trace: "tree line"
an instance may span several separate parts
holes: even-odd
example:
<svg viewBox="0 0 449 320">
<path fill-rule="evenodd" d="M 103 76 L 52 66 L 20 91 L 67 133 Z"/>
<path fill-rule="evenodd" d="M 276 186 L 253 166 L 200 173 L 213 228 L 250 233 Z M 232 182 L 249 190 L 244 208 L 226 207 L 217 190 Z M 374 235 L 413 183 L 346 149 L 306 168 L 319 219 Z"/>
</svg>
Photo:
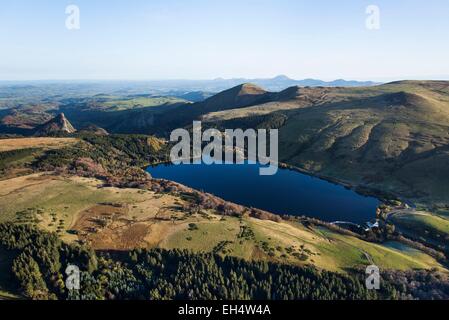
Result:
<svg viewBox="0 0 449 320">
<path fill-rule="evenodd" d="M 366 290 L 363 272 L 344 274 L 319 270 L 312 267 L 303 267 L 260 261 L 247 261 L 237 258 L 210 253 L 204 254 L 195 254 L 185 250 L 139 249 L 126 252 L 96 252 L 80 245 L 70 245 L 61 241 L 56 234 L 41 231 L 29 225 L 7 224 L 0 224 L 0 247 L 7 250 L 13 257 L 10 269 L 18 291 L 23 296 L 29 299 L 127 299 L 160 300 L 186 299 L 190 300 L 225 299 L 329 300 L 357 300 L 380 299 L 443 298 L 449 296 L 449 286 L 447 278 L 427 272 L 387 273 L 382 282 L 382 290 Z M 81 287 L 79 291 L 70 291 L 66 286 L 66 269 L 69 264 L 77 265 L 81 272 Z"/>
</svg>

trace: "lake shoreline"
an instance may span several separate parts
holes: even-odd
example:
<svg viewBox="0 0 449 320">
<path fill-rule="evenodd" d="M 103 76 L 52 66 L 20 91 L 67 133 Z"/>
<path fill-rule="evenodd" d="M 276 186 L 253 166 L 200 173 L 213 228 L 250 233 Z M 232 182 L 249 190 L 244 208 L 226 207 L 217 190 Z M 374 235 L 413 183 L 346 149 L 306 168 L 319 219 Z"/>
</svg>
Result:
<svg viewBox="0 0 449 320">
<path fill-rule="evenodd" d="M 145 170 L 155 179 L 161 179 L 181 184 L 196 190 L 212 194 L 227 201 L 248 207 L 254 207 L 279 216 L 306 216 L 311 218 L 320 219 L 329 223 L 336 221 L 346 221 L 362 225 L 367 222 L 376 221 L 378 209 L 384 203 L 377 193 L 369 192 L 360 192 L 351 185 L 343 181 L 321 176 L 296 167 L 291 166 L 284 163 L 278 163 L 281 174 L 275 176 L 274 181 L 259 175 L 257 169 L 243 170 L 231 165 L 229 170 L 220 168 L 219 163 L 212 169 L 194 167 L 187 169 L 190 165 L 177 166 L 168 161 L 150 164 Z M 241 181 L 237 188 L 229 188 L 233 181 Z M 179 169 L 168 168 L 173 166 Z M 302 195 L 297 195 L 299 190 Z M 207 166 L 203 162 L 201 166 Z M 245 163 L 249 166 L 253 165 Z"/>
<path fill-rule="evenodd" d="M 319 174 L 296 166 L 290 165 L 279 161 L 279 168 L 285 169 L 297 172 L 316 178 L 338 185 L 342 186 L 359 194 L 365 196 L 376 197 L 379 201 L 384 202 L 390 201 L 392 200 L 405 201 L 405 199 L 401 199 L 398 195 L 390 192 L 386 192 L 375 188 L 363 185 L 351 183 L 351 182 L 333 177 L 328 176 Z"/>
<path fill-rule="evenodd" d="M 389 201 L 395 200 L 413 206 L 413 203 L 409 200 L 402 197 L 397 194 L 390 192 L 383 191 L 369 186 L 351 183 L 351 182 L 333 177 L 320 174 L 306 169 L 283 162 L 278 162 L 278 167 L 282 169 L 294 171 L 311 177 L 320 179 L 336 185 L 342 186 L 357 193 L 358 194 L 364 196 L 377 198 L 380 202 L 385 203 Z M 161 165 L 175 165 L 168 161 L 160 161 L 160 162 L 149 164 L 141 168 L 147 172 L 147 168 L 151 167 L 155 167 Z M 191 157 L 190 161 L 194 160 Z"/>
</svg>

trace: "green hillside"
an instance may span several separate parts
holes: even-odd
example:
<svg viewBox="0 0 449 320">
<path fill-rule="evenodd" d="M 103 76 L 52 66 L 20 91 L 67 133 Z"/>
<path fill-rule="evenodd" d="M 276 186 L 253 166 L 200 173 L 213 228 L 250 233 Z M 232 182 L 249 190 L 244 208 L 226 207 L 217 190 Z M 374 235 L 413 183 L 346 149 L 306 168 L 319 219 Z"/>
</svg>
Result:
<svg viewBox="0 0 449 320">
<path fill-rule="evenodd" d="M 257 126 L 278 127 L 280 131 L 280 160 L 317 174 L 345 181 L 351 184 L 367 186 L 396 194 L 415 202 L 443 208 L 449 204 L 449 82 L 439 81 L 403 81 L 373 87 L 355 88 L 291 88 L 279 93 L 278 100 L 245 108 L 226 110 L 204 115 L 203 119 L 213 126 L 226 127 L 252 127 Z M 280 118 L 284 119 L 280 122 L 275 120 Z"/>
</svg>

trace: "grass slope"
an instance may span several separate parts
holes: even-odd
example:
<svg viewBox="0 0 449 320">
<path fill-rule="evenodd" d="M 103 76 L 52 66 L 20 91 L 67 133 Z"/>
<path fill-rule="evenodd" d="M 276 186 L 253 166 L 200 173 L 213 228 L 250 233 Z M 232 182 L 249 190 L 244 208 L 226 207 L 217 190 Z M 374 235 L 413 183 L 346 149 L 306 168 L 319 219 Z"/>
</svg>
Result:
<svg viewBox="0 0 449 320">
<path fill-rule="evenodd" d="M 78 140 L 74 138 L 53 138 L 44 137 L 40 138 L 28 138 L 6 139 L 0 139 L 0 152 L 8 151 L 25 149 L 34 148 L 34 149 L 39 148 L 47 149 L 60 148 L 74 144 Z"/>
<path fill-rule="evenodd" d="M 447 215 L 438 215 L 427 212 L 419 211 L 414 212 L 399 212 L 391 214 L 388 219 L 392 221 L 397 226 L 398 230 L 412 238 L 419 239 L 425 242 L 432 244 L 442 250 L 448 250 L 449 248 L 448 244 L 449 238 L 449 220 L 447 219 Z"/>
<path fill-rule="evenodd" d="M 224 128 L 244 126 L 256 127 L 263 126 L 280 128 L 279 140 L 280 160 L 287 163 L 321 175 L 343 180 L 353 184 L 368 186 L 397 194 L 429 207 L 444 208 L 449 207 L 449 82 L 441 81 L 403 81 L 378 86 L 358 88 L 291 88 L 280 93 L 276 101 L 242 108 L 222 111 L 203 115 L 204 120 L 212 126 L 216 125 Z M 271 122 L 266 120 L 268 114 L 277 114 Z M 283 115 L 285 120 L 278 122 L 279 114 Z"/>
<path fill-rule="evenodd" d="M 298 265 L 314 265 L 319 268 L 343 272 L 347 269 L 375 263 L 380 267 L 398 270 L 443 268 L 436 260 L 423 253 L 409 248 L 375 244 L 322 228 L 307 228 L 300 223 L 286 222 L 279 223 L 247 217 L 223 217 L 212 211 L 202 211 L 195 214 L 187 213 L 183 209 L 185 204 L 182 198 L 166 194 L 156 194 L 150 191 L 99 187 L 100 181 L 93 179 L 36 174 L 0 182 L 0 222 L 17 221 L 33 223 L 43 229 L 59 233 L 63 240 L 70 242 L 81 240 L 98 249 L 126 250 L 138 247 L 184 248 L 197 252 L 214 252 L 254 260 L 262 260 L 275 261 Z"/>
</svg>

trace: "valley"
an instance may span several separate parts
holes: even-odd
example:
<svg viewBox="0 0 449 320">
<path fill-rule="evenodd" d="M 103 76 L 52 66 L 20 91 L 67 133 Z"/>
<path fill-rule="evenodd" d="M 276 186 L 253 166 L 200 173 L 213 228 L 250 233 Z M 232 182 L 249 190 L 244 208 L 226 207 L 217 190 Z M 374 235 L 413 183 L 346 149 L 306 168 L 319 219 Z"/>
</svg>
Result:
<svg viewBox="0 0 449 320">
<path fill-rule="evenodd" d="M 406 81 L 366 87 L 291 87 L 279 92 L 270 92 L 253 84 L 242 84 L 198 101 L 187 101 L 176 97 L 93 93 L 89 96 L 51 99 L 38 107 L 33 103 L 2 109 L 0 147 L 0 224 L 31 227 L 38 232 L 53 234 L 66 245 L 93 250 L 100 260 L 112 256 L 133 255 L 133 250 L 183 250 L 193 254 L 235 258 L 243 261 L 306 268 L 353 277 L 363 276 L 365 267 L 374 263 L 386 272 L 405 272 L 412 280 L 423 272 L 443 278 L 448 274 L 449 200 L 449 83 L 440 81 Z M 198 185 L 195 189 L 152 175 L 150 166 L 168 162 L 170 146 L 167 133 L 176 128 L 190 129 L 193 120 L 201 120 L 205 128 L 244 128 L 279 129 L 279 153 L 281 167 L 337 183 L 360 193 L 378 198 L 381 204 L 371 212 L 378 226 L 361 231 L 330 223 L 335 220 L 300 211 L 297 215 L 240 203 L 236 204 L 205 192 Z M 0 296 L 22 296 L 24 292 L 13 288 L 11 277 L 0 278 Z M 0 246 L 0 268 L 9 268 L 9 252 Z M 331 207 L 338 204 L 318 192 L 313 202 L 327 201 Z M 242 182 L 246 189 L 257 190 Z M 356 204 L 349 202 L 350 212 Z M 341 220 L 351 215 L 342 213 Z"/>
</svg>

